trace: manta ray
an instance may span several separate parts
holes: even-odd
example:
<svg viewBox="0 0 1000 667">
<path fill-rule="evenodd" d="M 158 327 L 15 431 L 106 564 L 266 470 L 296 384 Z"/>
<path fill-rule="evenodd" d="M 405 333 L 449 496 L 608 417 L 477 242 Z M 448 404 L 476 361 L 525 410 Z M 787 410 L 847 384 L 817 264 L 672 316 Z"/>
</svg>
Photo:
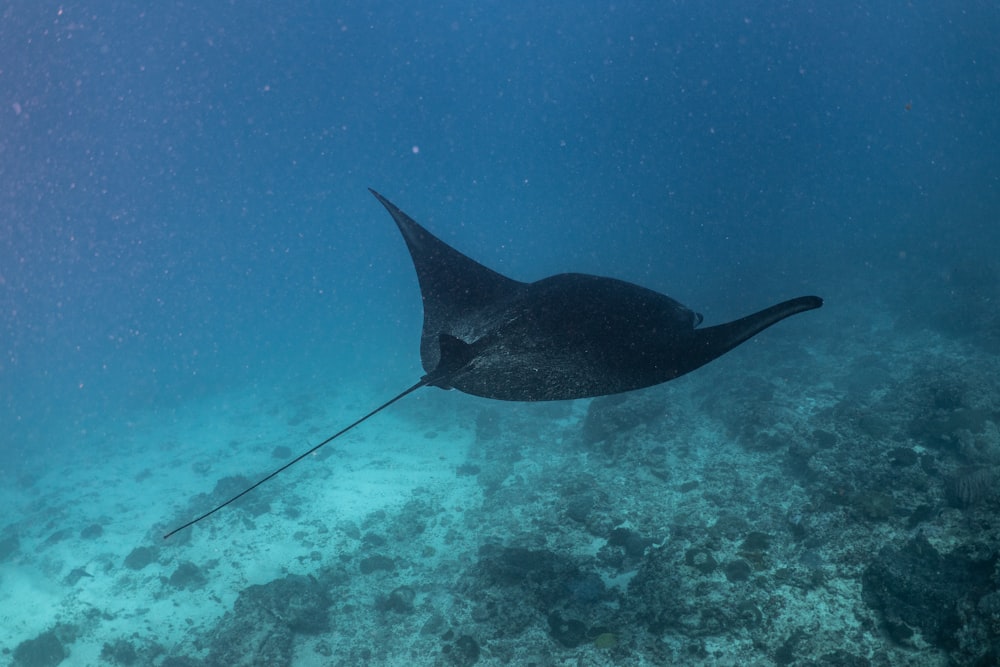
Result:
<svg viewBox="0 0 1000 667">
<path fill-rule="evenodd" d="M 544 401 L 589 398 L 640 389 L 663 383 L 695 370 L 791 315 L 818 308 L 824 303 L 818 296 L 803 296 L 785 301 L 728 323 L 699 328 L 703 316 L 666 295 L 623 280 L 580 273 L 562 273 L 528 283 L 512 279 L 486 267 L 443 242 L 375 190 L 370 190 L 395 221 L 411 254 L 422 297 L 424 314 L 419 353 L 425 373 L 417 382 L 220 505 L 166 534 L 165 538 L 203 520 L 414 391 L 429 386 L 456 390 L 477 396 L 508 401 Z"/>
</svg>

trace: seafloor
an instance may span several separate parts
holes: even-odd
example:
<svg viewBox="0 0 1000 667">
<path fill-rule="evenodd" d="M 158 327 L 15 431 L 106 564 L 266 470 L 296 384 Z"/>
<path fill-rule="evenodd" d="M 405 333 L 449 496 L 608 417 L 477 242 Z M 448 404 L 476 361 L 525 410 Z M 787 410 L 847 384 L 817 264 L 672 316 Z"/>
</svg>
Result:
<svg viewBox="0 0 1000 667">
<path fill-rule="evenodd" d="M 330 386 L 259 387 L 186 405 L 168 414 L 149 413 L 90 439 L 107 453 L 90 456 L 86 437 L 74 453 L 4 481 L 2 496 L 7 523 L 0 528 L 0 648 L 11 665 L 153 665 L 183 667 L 402 665 L 995 665 L 1000 661 L 1000 594 L 997 559 L 1000 542 L 1000 368 L 997 319 L 956 325 L 948 312 L 892 317 L 886 307 L 850 314 L 830 300 L 820 316 L 782 325 L 690 376 L 650 390 L 586 401 L 510 405 L 432 389 L 421 390 L 231 507 L 164 543 L 161 535 L 389 397 Z"/>
</svg>

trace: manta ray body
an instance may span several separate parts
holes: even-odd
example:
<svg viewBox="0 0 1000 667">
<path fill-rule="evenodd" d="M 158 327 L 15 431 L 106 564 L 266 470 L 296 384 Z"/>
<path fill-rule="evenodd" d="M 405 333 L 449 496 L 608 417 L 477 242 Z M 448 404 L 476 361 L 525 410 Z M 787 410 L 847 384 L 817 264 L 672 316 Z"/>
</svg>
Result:
<svg viewBox="0 0 1000 667">
<path fill-rule="evenodd" d="M 644 388 L 674 379 L 712 361 L 776 323 L 792 315 L 821 307 L 822 299 L 813 295 L 790 299 L 728 323 L 701 328 L 702 316 L 662 293 L 621 280 L 579 273 L 558 274 L 530 283 L 517 281 L 487 268 L 440 240 L 375 190 L 371 191 L 397 224 L 414 262 L 423 301 L 424 318 L 420 346 L 421 363 L 426 373 L 419 381 L 230 499 L 165 535 L 169 536 L 208 517 L 410 393 L 425 386 L 453 389 L 478 396 L 509 401 L 545 401 L 594 397 Z"/>
</svg>

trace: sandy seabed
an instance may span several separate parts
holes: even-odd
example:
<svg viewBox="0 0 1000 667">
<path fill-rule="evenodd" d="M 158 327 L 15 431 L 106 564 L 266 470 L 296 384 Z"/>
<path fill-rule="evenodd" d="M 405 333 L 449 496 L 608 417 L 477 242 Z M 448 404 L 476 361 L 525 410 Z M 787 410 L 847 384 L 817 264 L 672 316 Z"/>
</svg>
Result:
<svg viewBox="0 0 1000 667">
<path fill-rule="evenodd" d="M 389 397 L 294 385 L 221 395 L 84 436 L 72 457 L 10 474 L 1 491 L 6 523 L 0 530 L 0 649 L 12 665 L 303 665 L 949 665 L 995 659 L 1000 602 L 996 574 L 1000 468 L 1000 366 L 994 354 L 926 331 L 895 332 L 886 320 L 848 338 L 801 341 L 771 332 L 689 377 L 645 391 L 593 400 L 543 404 L 502 404 L 433 389 L 422 389 L 203 523 L 164 542 L 161 536 Z"/>
</svg>

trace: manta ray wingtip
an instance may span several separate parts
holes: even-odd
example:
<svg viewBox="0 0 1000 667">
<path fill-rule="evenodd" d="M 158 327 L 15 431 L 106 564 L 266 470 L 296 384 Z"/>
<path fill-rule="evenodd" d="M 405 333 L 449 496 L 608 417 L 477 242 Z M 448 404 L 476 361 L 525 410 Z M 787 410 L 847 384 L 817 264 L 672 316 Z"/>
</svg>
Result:
<svg viewBox="0 0 1000 667">
<path fill-rule="evenodd" d="M 823 298 L 815 295 L 811 295 L 809 296 L 801 297 L 801 299 L 804 303 L 809 305 L 811 309 L 819 308 L 823 306 L 824 302 Z"/>
<path fill-rule="evenodd" d="M 385 208 L 395 218 L 400 215 L 404 215 L 400 209 L 380 193 L 369 186 L 368 190 Z"/>
<path fill-rule="evenodd" d="M 368 187 L 369 192 L 379 201 L 384 204 L 389 203 L 388 199 L 379 192 L 372 187 Z"/>
</svg>

